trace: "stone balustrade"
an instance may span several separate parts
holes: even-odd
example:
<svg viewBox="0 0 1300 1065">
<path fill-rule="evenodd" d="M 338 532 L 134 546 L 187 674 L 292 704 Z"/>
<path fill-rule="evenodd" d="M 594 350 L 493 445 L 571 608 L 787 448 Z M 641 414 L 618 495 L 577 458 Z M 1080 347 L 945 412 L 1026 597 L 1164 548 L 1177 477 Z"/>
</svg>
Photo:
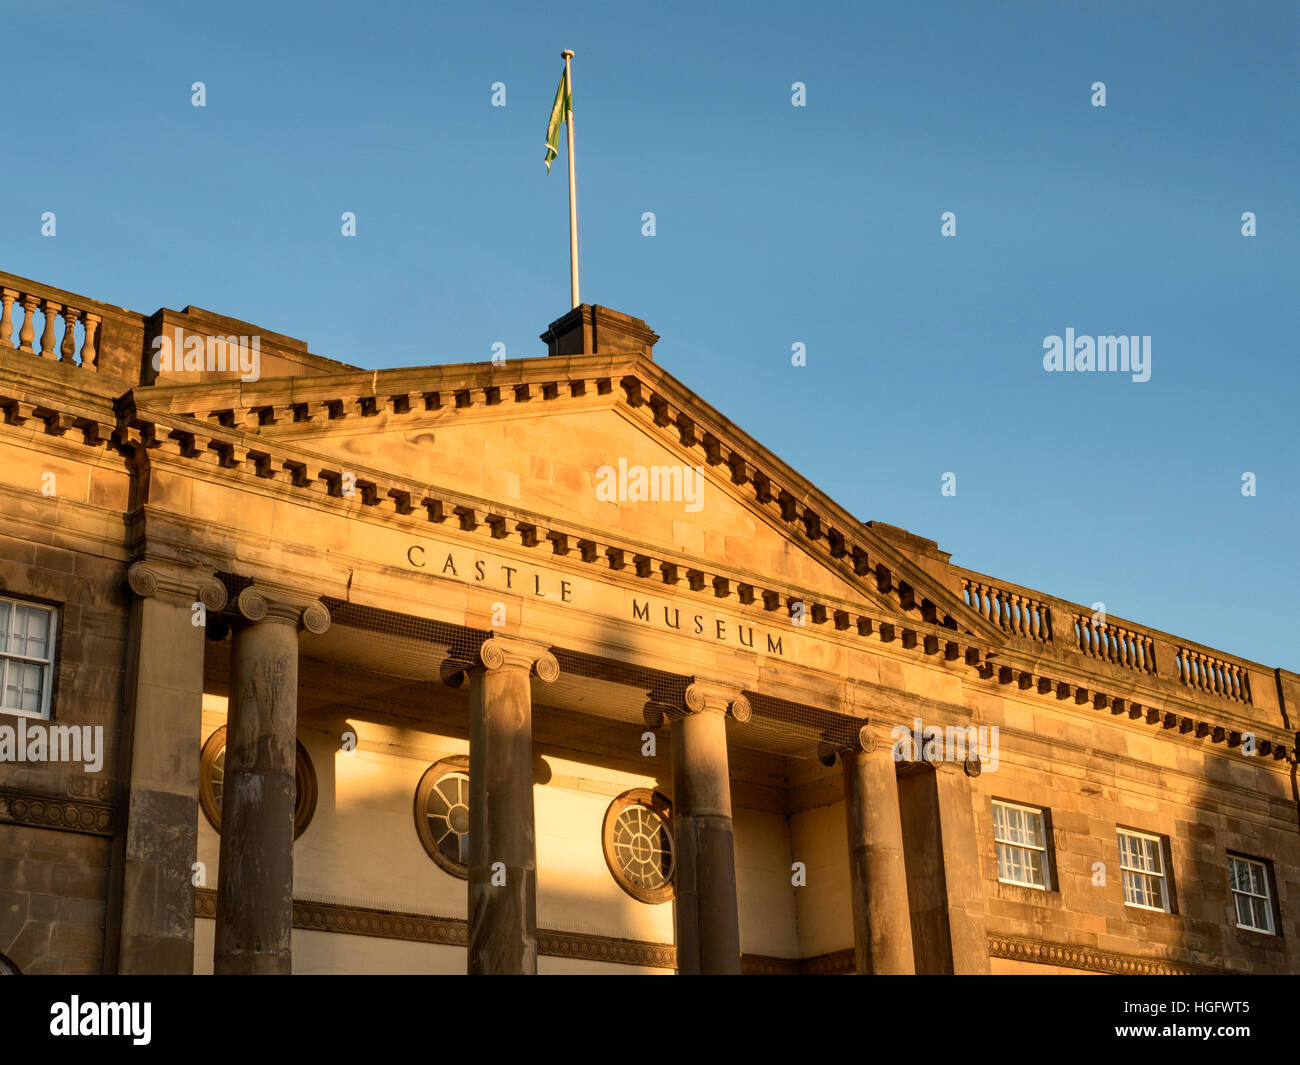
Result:
<svg viewBox="0 0 1300 1065">
<path fill-rule="evenodd" d="M 1253 667 L 1257 673 L 1262 667 L 1130 622 L 1091 612 L 1082 605 L 1060 600 L 971 571 L 952 567 L 960 582 L 965 603 L 1009 635 L 1086 656 L 1124 670 L 1176 684 L 1195 691 L 1250 706 L 1258 705 L 1251 692 L 1250 674 Z"/>
<path fill-rule="evenodd" d="M 1018 592 L 1005 589 L 971 577 L 963 577 L 963 595 L 967 605 L 1011 635 L 1046 643 L 1052 642 L 1052 633 L 1050 609 L 1043 602 Z"/>
<path fill-rule="evenodd" d="M 1073 618 L 1075 643 L 1081 652 L 1092 657 L 1126 668 L 1153 675 L 1157 673 L 1154 638 L 1150 635 L 1113 622 L 1099 620 L 1093 615 L 1076 612 Z"/>
<path fill-rule="evenodd" d="M 35 286 L 26 285 L 22 288 L 0 287 L 0 350 L 15 350 L 91 370 L 97 367 L 97 342 L 101 318 L 99 314 L 82 307 L 76 307 Z M 37 347 L 36 315 L 38 310 L 43 320 Z M 83 336 L 79 346 L 77 342 L 78 328 Z M 62 318 L 61 340 L 57 323 Z"/>
<path fill-rule="evenodd" d="M 1186 686 L 1231 700 L 1253 705 L 1251 695 L 1248 670 L 1243 666 L 1185 646 L 1179 645 L 1175 661 L 1179 680 Z"/>
</svg>

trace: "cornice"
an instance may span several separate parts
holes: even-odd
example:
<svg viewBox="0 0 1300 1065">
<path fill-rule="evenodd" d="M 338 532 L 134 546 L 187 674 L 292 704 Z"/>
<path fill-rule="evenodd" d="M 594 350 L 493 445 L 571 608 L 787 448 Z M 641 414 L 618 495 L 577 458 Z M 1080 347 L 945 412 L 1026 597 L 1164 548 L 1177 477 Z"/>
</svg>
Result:
<svg viewBox="0 0 1300 1065">
<path fill-rule="evenodd" d="M 1265 724 L 1241 721 L 1238 715 L 1218 713 L 1179 697 L 1175 692 L 1135 685 L 1120 687 L 1107 678 L 1088 677 L 1081 679 L 1053 663 L 1037 662 L 1036 670 L 987 660 L 976 667 L 980 678 L 1007 687 L 1014 686 L 1026 696 L 1037 697 L 1034 701 L 1072 702 L 1077 706 L 1145 722 L 1153 728 L 1190 740 L 1201 740 L 1208 737 L 1211 743 L 1223 743 L 1229 748 L 1242 747 L 1245 736 L 1253 736 L 1258 755 L 1291 762 L 1296 760 L 1296 735 Z M 1153 707 L 1147 700 L 1157 698 L 1162 705 Z"/>
<path fill-rule="evenodd" d="M 275 426 L 315 421 L 335 427 L 383 414 L 394 420 L 427 412 L 530 405 L 563 398 L 602 397 L 634 416 L 644 431 L 673 439 L 703 464 L 720 469 L 750 507 L 764 514 L 851 586 L 868 587 L 894 604 L 902 615 L 978 636 L 986 643 L 1000 644 L 1004 637 L 998 629 L 734 424 L 645 356 L 638 354 L 549 357 L 512 361 L 500 367 L 482 363 L 260 382 L 138 388 L 121 398 L 120 413 L 129 418 L 152 412 L 273 436 Z"/>
<path fill-rule="evenodd" d="M 1161 689 L 1158 697 L 1176 709 L 1153 707 L 1112 679 L 1073 676 L 1068 664 L 1025 655 L 1004 633 L 945 589 L 930 600 L 903 573 L 920 572 L 863 526 L 856 529 L 822 505 L 830 502 L 802 478 L 776 480 L 726 444 L 713 428 L 684 412 L 691 409 L 727 420 L 644 357 L 596 355 L 523 360 L 517 385 L 494 378 L 492 364 L 470 364 L 475 380 L 497 380 L 499 384 L 384 396 L 375 391 L 381 378 L 389 389 L 416 369 L 260 382 L 266 404 L 176 415 L 140 405 L 142 400 L 169 395 L 173 406 L 183 399 L 244 390 L 204 385 L 132 390 L 117 402 L 117 425 L 106 439 L 99 421 L 80 426 L 86 445 L 195 466 L 211 477 L 235 475 L 299 494 L 321 506 L 340 505 L 413 526 L 451 526 L 495 540 L 516 539 L 523 545 L 665 586 L 673 593 L 757 606 L 778 617 L 800 603 L 808 626 L 896 645 L 922 659 L 928 657 L 976 668 L 982 680 L 1007 685 L 1145 720 L 1148 724 L 1237 746 L 1248 730 L 1257 736 L 1261 754 L 1294 761 L 1295 736 L 1262 724 L 1244 730 L 1237 712 L 1225 705 L 1214 713 Z M 356 502 L 342 500 L 340 461 L 257 434 L 256 429 L 281 417 L 364 418 L 377 414 L 381 398 L 392 414 L 408 413 L 417 401 L 425 409 L 439 409 L 445 399 L 457 408 L 558 397 L 561 384 L 573 395 L 623 393 L 651 432 L 673 428 L 683 446 L 698 449 L 709 465 L 729 467 L 733 483 L 749 492 L 766 515 L 780 518 L 796 540 L 850 585 L 862 588 L 868 578 L 898 606 L 895 615 L 747 575 L 500 504 L 362 468 L 356 469 Z M 0 395 L 6 423 L 35 418 L 48 434 L 61 435 L 77 422 L 74 415 Z M 676 406 L 650 387 L 670 380 Z M 451 366 L 433 377 L 439 385 L 468 368 Z M 782 484 L 799 484 L 803 501 Z M 760 456 L 769 453 L 741 434 Z"/>
<path fill-rule="evenodd" d="M 893 614 L 746 574 L 483 499 L 356 467 L 356 502 L 343 500 L 341 486 L 342 470 L 336 457 L 324 459 L 300 448 L 253 436 L 216 424 L 200 424 L 181 416 L 119 410 L 120 425 L 106 445 L 152 462 L 164 461 L 190 465 L 210 477 L 221 478 L 225 469 L 250 481 L 297 493 L 320 506 L 342 506 L 410 526 L 449 527 L 495 540 L 516 539 L 519 544 L 641 579 L 649 588 L 661 583 L 668 594 L 694 593 L 700 600 L 729 601 L 742 608 L 751 606 L 778 617 L 788 616 L 793 604 L 801 604 L 808 628 L 834 630 L 848 639 L 870 637 L 921 654 L 976 664 L 989 645 L 979 636 L 922 619 L 914 605 L 910 615 Z"/>
</svg>

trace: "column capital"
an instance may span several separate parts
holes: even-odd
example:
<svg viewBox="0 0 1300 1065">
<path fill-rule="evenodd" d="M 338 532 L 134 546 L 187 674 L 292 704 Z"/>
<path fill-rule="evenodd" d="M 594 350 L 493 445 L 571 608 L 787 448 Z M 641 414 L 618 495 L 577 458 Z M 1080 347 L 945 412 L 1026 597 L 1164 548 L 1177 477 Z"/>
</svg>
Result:
<svg viewBox="0 0 1300 1065">
<path fill-rule="evenodd" d="M 867 755 L 880 754 L 892 755 L 894 750 L 894 726 L 884 722 L 861 719 L 859 726 L 846 732 L 838 729 L 824 733 L 818 745 L 818 759 L 826 766 L 833 766 L 837 760 L 844 761 L 861 754 Z"/>
<path fill-rule="evenodd" d="M 489 671 L 508 670 L 523 670 L 549 684 L 559 678 L 560 671 L 558 663 L 546 645 L 512 636 L 493 635 L 480 646 L 479 657 L 482 667 Z"/>
<path fill-rule="evenodd" d="M 131 565 L 127 574 L 127 583 L 134 594 L 142 598 L 148 598 L 156 595 L 181 603 L 201 602 L 208 611 L 220 611 L 226 606 L 228 595 L 225 585 L 209 572 L 177 563 L 157 560 L 139 560 Z"/>
<path fill-rule="evenodd" d="M 894 732 L 897 726 L 885 721 L 865 719 L 857 731 L 848 750 L 869 753 L 881 751 L 891 754 L 894 744 Z"/>
<path fill-rule="evenodd" d="M 687 713 L 713 712 L 729 714 L 737 721 L 743 723 L 749 721 L 752 713 L 750 704 L 738 688 L 708 680 L 696 678 L 686 690 L 684 700 Z"/>
<path fill-rule="evenodd" d="M 242 590 L 236 600 L 236 609 L 243 619 L 249 622 L 273 621 L 299 626 L 316 635 L 321 635 L 329 629 L 331 620 L 328 610 L 318 598 L 285 586 L 258 581 Z"/>
</svg>

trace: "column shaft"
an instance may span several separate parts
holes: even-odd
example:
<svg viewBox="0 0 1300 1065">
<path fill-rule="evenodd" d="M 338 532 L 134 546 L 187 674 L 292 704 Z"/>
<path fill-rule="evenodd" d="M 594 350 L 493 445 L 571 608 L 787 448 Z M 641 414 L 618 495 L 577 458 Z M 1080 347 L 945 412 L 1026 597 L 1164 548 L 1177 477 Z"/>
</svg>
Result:
<svg viewBox="0 0 1300 1065">
<path fill-rule="evenodd" d="M 747 721 L 749 714 L 748 704 L 738 694 L 706 687 L 697 682 L 687 693 L 688 713 L 672 722 L 673 806 L 676 870 L 676 904 L 675 908 L 677 964 L 680 975 L 741 973 L 733 826 L 726 733 L 726 713 L 729 707 L 744 707 L 736 716 Z"/>
<path fill-rule="evenodd" d="M 531 679 L 533 673 L 546 682 L 558 677 L 558 665 L 543 645 L 500 635 L 485 642 L 480 651 L 482 666 L 470 672 L 470 813 L 467 971 L 471 974 L 537 974 L 537 931 L 536 908 L 537 876 L 533 786 Z"/>
<path fill-rule="evenodd" d="M 214 970 L 218 974 L 287 974 L 291 972 L 291 946 L 298 666 L 298 630 L 295 622 L 278 617 L 269 617 L 235 629 L 232 653 L 230 702 L 227 730 Z"/>
<path fill-rule="evenodd" d="M 477 670 L 471 682 L 470 782 L 469 943 L 468 971 L 472 974 L 536 974 L 537 964 L 536 911 L 536 856 L 532 761 L 530 684 L 528 670 L 515 668 L 492 673 Z"/>
<path fill-rule="evenodd" d="M 843 754 L 845 796 L 856 970 L 860 974 L 911 974 L 915 971 L 899 802 L 895 766 L 887 744 L 870 751 L 854 749 Z"/>
</svg>

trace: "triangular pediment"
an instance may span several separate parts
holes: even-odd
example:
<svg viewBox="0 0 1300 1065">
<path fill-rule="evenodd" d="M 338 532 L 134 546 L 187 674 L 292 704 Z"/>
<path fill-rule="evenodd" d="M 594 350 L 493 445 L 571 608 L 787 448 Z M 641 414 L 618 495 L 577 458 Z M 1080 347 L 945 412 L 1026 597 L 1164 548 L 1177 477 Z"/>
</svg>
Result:
<svg viewBox="0 0 1300 1065">
<path fill-rule="evenodd" d="M 782 600 L 810 603 L 821 621 L 848 617 L 844 608 L 868 609 L 877 617 L 919 622 L 1002 643 L 1002 636 L 949 589 L 800 476 L 643 355 L 636 352 L 518 360 L 498 367 L 488 363 L 214 385 L 173 385 L 136 390 L 136 403 L 318 457 L 326 474 L 356 469 L 369 478 L 382 474 L 522 513 L 561 522 L 578 542 L 625 545 L 628 558 L 652 559 L 668 581 L 696 579 L 705 572 L 740 587 L 783 588 Z"/>
</svg>

